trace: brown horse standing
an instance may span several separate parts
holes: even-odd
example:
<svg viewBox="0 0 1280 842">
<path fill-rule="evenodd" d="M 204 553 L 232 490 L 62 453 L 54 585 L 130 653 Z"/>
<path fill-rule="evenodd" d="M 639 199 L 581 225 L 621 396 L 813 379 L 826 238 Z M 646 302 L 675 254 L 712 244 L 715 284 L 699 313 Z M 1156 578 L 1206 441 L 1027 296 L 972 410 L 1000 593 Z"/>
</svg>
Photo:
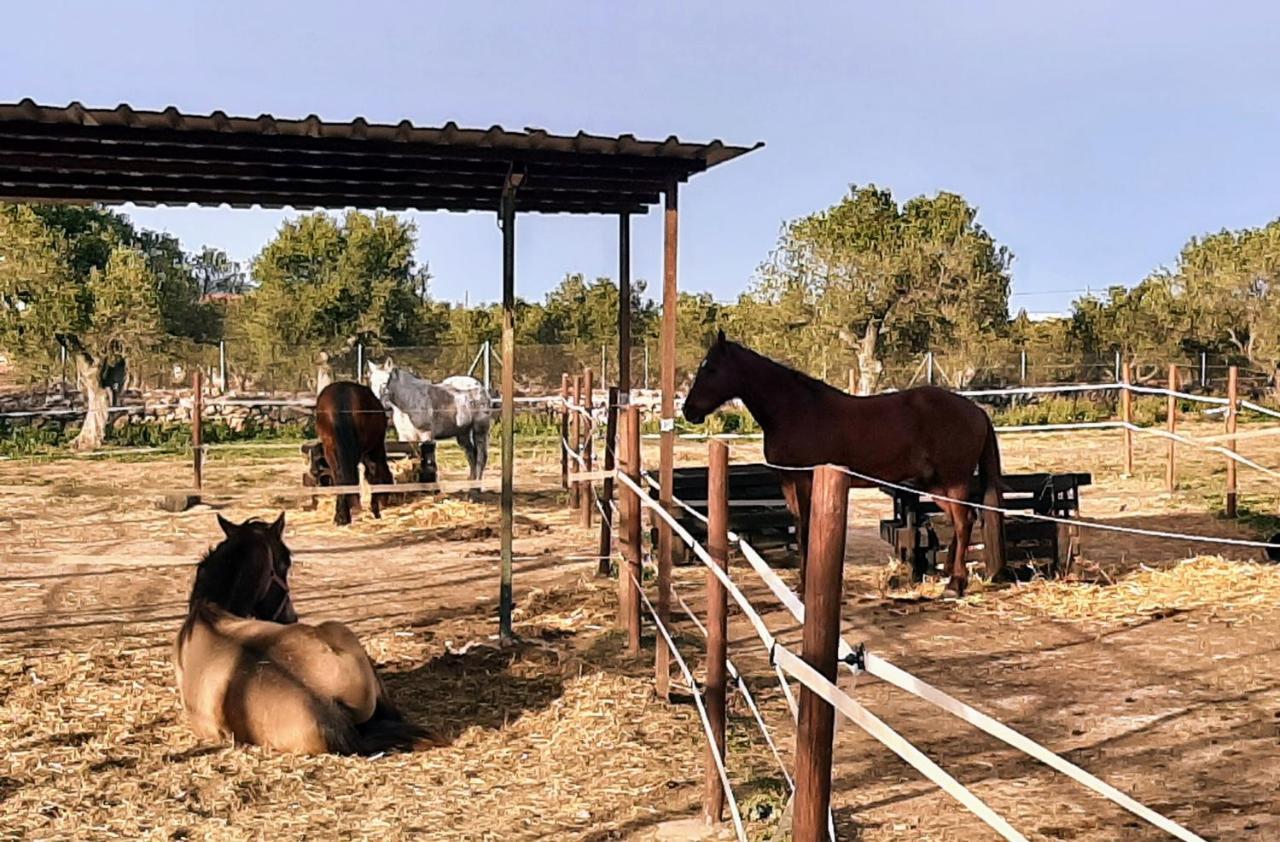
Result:
<svg viewBox="0 0 1280 842">
<path fill-rule="evenodd" d="M 217 518 L 226 538 L 199 562 L 190 596 L 189 612 L 176 640 L 173 657 L 181 700 L 187 720 L 199 738 L 215 740 L 228 738 L 297 753 L 368 753 L 412 746 L 425 739 L 425 732 L 404 720 L 390 701 L 374 667 L 355 635 L 344 625 L 332 621 L 311 625 L 296 622 L 288 581 L 292 555 L 283 541 L 284 515 L 271 524 L 253 520 L 239 525 Z"/>
<path fill-rule="evenodd" d="M 363 463 L 370 485 L 394 483 L 387 459 L 385 442 L 387 429 L 386 409 L 369 388 L 355 382 L 339 381 L 326 386 L 319 395 L 315 406 L 316 430 L 335 483 L 340 486 L 354 486 L 359 484 L 357 465 Z M 334 521 L 338 525 L 350 524 L 352 502 L 360 499 L 355 493 L 337 496 Z M 371 508 L 375 518 L 380 517 L 380 495 L 373 494 Z"/>
<path fill-rule="evenodd" d="M 986 506 L 1001 506 L 1001 464 L 995 432 L 987 414 L 971 400 L 939 388 L 923 387 L 864 398 L 850 395 L 727 340 L 721 331 L 700 367 L 683 407 L 687 420 L 700 424 L 711 412 L 734 397 L 741 400 L 763 430 L 765 458 L 775 466 L 810 467 L 825 464 L 844 466 L 867 476 L 959 500 L 967 500 L 972 476 L 978 470 Z M 962 596 L 968 581 L 965 559 L 973 524 L 973 511 L 969 506 L 937 500 L 955 528 L 950 548 L 950 579 L 945 595 Z M 796 516 L 802 556 L 806 548 L 812 473 L 781 470 L 779 475 L 792 513 Z M 983 528 L 989 575 L 995 576 L 1004 566 L 1005 553 L 1002 514 L 984 511 Z M 853 486 L 870 488 L 875 484 L 853 477 Z"/>
</svg>

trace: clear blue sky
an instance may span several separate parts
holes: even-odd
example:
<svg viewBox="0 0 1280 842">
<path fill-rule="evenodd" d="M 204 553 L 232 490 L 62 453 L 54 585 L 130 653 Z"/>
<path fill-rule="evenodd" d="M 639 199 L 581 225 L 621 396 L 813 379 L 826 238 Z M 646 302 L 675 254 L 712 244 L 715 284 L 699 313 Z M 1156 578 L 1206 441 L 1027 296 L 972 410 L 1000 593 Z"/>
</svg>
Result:
<svg viewBox="0 0 1280 842">
<path fill-rule="evenodd" d="M 1280 5 L 1272 3 L 1092 2 L 925 2 L 816 4 L 768 2 L 522 3 L 67 3 L 46 1 L 6 8 L 0 68 L 0 99 L 111 106 L 125 100 L 136 107 L 350 119 L 543 127 L 549 129 L 767 143 L 766 149 L 693 180 L 682 195 L 681 286 L 731 299 L 774 244 L 780 222 L 836 202 L 849 183 L 876 182 L 902 198 L 943 189 L 958 191 L 980 207 L 982 222 L 1016 253 L 1014 304 L 1036 311 L 1064 309 L 1074 295 L 1057 291 L 1135 282 L 1156 266 L 1170 263 L 1190 234 L 1264 223 L 1280 215 L 1280 49 Z M 522 217 L 518 238 L 518 285 L 521 295 L 538 298 L 567 271 L 615 275 L 616 224 L 612 219 Z M 500 275 L 499 239 L 492 215 L 419 215 L 420 258 L 431 262 L 440 298 L 496 298 Z M 190 248 L 212 243 L 245 260 L 258 251 L 283 215 L 264 211 L 160 209 L 135 211 L 139 223 L 168 230 Z M 649 279 L 661 277 L 658 215 L 636 221 L 634 274 Z"/>
</svg>

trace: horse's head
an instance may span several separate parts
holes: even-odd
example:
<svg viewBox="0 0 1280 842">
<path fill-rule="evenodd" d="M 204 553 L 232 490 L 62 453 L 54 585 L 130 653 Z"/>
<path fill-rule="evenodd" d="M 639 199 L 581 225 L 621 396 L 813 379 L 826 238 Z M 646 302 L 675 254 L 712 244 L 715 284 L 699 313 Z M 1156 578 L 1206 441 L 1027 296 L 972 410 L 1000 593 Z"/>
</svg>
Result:
<svg viewBox="0 0 1280 842">
<path fill-rule="evenodd" d="M 734 345 L 727 341 L 722 329 L 698 368 L 693 384 L 684 400 L 683 414 L 690 423 L 702 423 L 708 415 L 726 402 L 738 396 L 740 378 L 733 361 Z"/>
<path fill-rule="evenodd" d="M 387 404 L 387 393 L 389 384 L 395 369 L 392 359 L 388 357 L 381 365 L 372 361 L 368 361 L 369 379 L 368 386 L 383 404 Z"/>
<path fill-rule="evenodd" d="M 237 525 L 219 515 L 218 522 L 226 538 L 205 556 L 198 566 L 190 600 L 192 606 L 201 601 L 212 603 L 233 615 L 287 624 L 298 621 L 291 599 L 288 578 L 291 565 L 291 553 L 283 541 L 284 517 L 283 513 L 271 524 L 253 518 Z"/>
</svg>

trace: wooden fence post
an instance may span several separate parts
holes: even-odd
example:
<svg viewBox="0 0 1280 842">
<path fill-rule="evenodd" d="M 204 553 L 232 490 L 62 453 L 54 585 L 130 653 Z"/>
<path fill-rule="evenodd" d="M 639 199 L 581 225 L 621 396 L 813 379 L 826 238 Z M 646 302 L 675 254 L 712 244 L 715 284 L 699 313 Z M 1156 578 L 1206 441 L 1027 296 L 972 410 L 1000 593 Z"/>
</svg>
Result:
<svg viewBox="0 0 1280 842">
<path fill-rule="evenodd" d="M 568 478 L 569 472 L 569 465 L 568 444 L 570 440 L 569 435 L 569 410 L 567 404 L 570 396 L 569 383 L 569 377 L 568 373 L 562 373 L 560 393 L 561 401 L 560 433 L 561 437 L 561 480 L 562 488 L 567 490 L 569 486 Z"/>
<path fill-rule="evenodd" d="M 1233 365 L 1228 368 L 1228 401 L 1226 415 L 1226 431 L 1231 437 L 1225 446 L 1232 452 L 1236 452 L 1237 444 L 1235 437 L 1237 426 L 1238 398 L 1238 367 Z M 1225 509 L 1226 518 L 1237 518 L 1237 462 L 1228 456 L 1227 461 Z"/>
<path fill-rule="evenodd" d="M 571 412 L 570 423 L 571 433 L 570 440 L 574 454 L 581 456 L 582 446 L 582 417 L 576 408 Z M 581 504 L 581 483 L 571 476 L 580 472 L 580 465 L 576 459 L 572 458 L 569 500 L 571 509 L 577 509 Z M 580 375 L 572 375 L 572 399 L 575 407 L 582 407 L 582 381 Z"/>
<path fill-rule="evenodd" d="M 850 367 L 848 373 L 848 393 L 852 395 L 857 393 L 857 373 L 855 367 Z"/>
<path fill-rule="evenodd" d="M 605 477 L 601 498 L 604 512 L 602 517 L 599 544 L 599 552 L 598 575 L 608 576 L 611 568 L 610 561 L 612 542 L 612 533 L 615 510 L 613 499 L 614 495 L 614 482 L 610 475 Z M 609 387 L 607 395 L 606 416 L 606 433 L 604 459 L 604 468 L 607 473 L 613 471 L 616 465 L 616 452 L 618 448 L 618 405 L 619 387 Z"/>
<path fill-rule="evenodd" d="M 1170 494 L 1176 490 L 1176 441 L 1169 437 L 1168 442 L 1166 473 L 1166 489 Z M 1167 400 L 1167 432 L 1172 435 L 1176 433 L 1177 419 L 1177 398 L 1170 394 Z M 1170 364 L 1168 379 L 1168 389 L 1172 392 L 1178 389 L 1178 370 L 1176 364 Z"/>
<path fill-rule="evenodd" d="M 705 768 L 703 806 L 704 818 L 708 824 L 720 823 L 725 805 L 725 795 L 717 764 L 725 759 L 727 660 L 727 589 L 713 571 L 707 570 L 707 634 L 705 699 L 713 741 L 708 743 Z M 722 571 L 728 571 L 728 447 L 724 441 L 714 440 L 709 441 L 708 506 L 708 551 Z"/>
<path fill-rule="evenodd" d="M 194 486 L 197 491 L 202 488 L 203 460 L 203 440 L 202 426 L 203 404 L 203 376 L 198 367 L 193 374 L 193 399 L 191 423 L 192 427 L 193 462 L 194 476 Z"/>
<path fill-rule="evenodd" d="M 584 368 L 583 383 L 585 400 L 581 404 L 587 415 L 583 417 L 583 426 L 584 430 L 582 450 L 584 471 L 589 474 L 593 468 L 593 422 L 591 418 L 593 407 L 593 372 L 591 368 Z M 594 483 L 588 480 L 580 484 L 581 501 L 580 506 L 581 526 L 588 528 L 592 527 L 595 505 Z"/>
<path fill-rule="evenodd" d="M 624 498 L 626 502 L 625 512 L 626 536 L 624 543 L 625 563 L 619 567 L 620 618 L 628 630 L 628 653 L 634 656 L 640 654 L 641 642 L 640 635 L 642 614 L 639 583 L 643 583 L 642 556 L 642 507 L 638 494 L 628 488 Z M 638 486 L 642 488 L 640 435 L 641 425 L 639 406 L 629 405 L 623 410 L 620 420 L 622 428 L 622 457 L 627 475 Z"/>
<path fill-rule="evenodd" d="M 1124 433 L 1124 477 L 1132 477 L 1134 470 L 1134 458 L 1133 449 L 1134 433 L 1131 427 L 1133 423 L 1133 396 L 1129 387 L 1132 383 L 1133 375 L 1132 365 L 1127 363 L 1123 367 L 1123 382 L 1121 392 L 1122 419 L 1125 424 Z"/>
<path fill-rule="evenodd" d="M 849 477 L 834 467 L 822 466 L 814 471 L 804 594 L 805 613 L 802 650 L 803 660 L 833 684 L 836 679 L 849 483 Z M 826 838 L 830 798 L 835 709 L 803 684 L 799 693 L 796 756 L 796 785 L 793 831 L 794 842 L 817 842 Z"/>
</svg>

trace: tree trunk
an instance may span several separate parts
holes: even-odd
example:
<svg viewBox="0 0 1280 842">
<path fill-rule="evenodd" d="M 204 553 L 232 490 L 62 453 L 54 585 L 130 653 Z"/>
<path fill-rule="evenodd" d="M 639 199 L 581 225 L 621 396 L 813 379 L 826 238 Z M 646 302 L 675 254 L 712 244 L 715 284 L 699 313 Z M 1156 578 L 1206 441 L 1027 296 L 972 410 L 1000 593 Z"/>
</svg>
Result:
<svg viewBox="0 0 1280 842">
<path fill-rule="evenodd" d="M 868 395 L 874 393 L 877 388 L 884 365 L 877 359 L 878 326 L 875 320 L 871 320 L 867 324 L 862 338 L 859 342 L 856 350 L 858 367 L 858 395 Z"/>
<path fill-rule="evenodd" d="M 109 419 L 110 391 L 102 382 L 103 367 L 100 362 L 83 353 L 74 354 L 78 384 L 85 397 L 86 413 L 81 430 L 70 446 L 76 451 L 90 451 L 98 449 L 103 444 Z"/>
</svg>

